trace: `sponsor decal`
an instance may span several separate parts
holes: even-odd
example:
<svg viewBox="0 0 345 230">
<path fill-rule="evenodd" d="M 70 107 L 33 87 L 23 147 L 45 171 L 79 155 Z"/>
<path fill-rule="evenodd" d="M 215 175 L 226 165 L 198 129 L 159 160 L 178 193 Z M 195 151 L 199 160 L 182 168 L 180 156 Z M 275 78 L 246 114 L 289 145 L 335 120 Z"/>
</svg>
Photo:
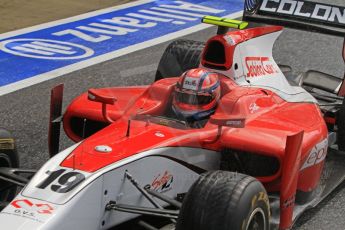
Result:
<svg viewBox="0 0 345 230">
<path fill-rule="evenodd" d="M 37 203 L 28 199 L 15 199 L 0 213 L 5 213 L 9 215 L 13 215 L 32 220 L 41 223 L 43 223 L 54 214 L 55 209 L 51 204 L 45 203 L 40 203 L 42 202 Z"/>
<path fill-rule="evenodd" d="M 272 75 L 279 72 L 275 69 L 273 60 L 272 60 L 268 57 L 246 57 L 245 59 L 245 63 L 247 70 L 247 77 L 258 77 Z"/>
<path fill-rule="evenodd" d="M 250 113 L 254 113 L 258 111 L 260 108 L 255 102 L 254 102 L 250 104 L 249 109 Z"/>
<path fill-rule="evenodd" d="M 243 120 L 228 120 L 227 122 L 226 120 L 226 124 L 227 126 L 236 127 L 242 127 L 243 125 Z"/>
<path fill-rule="evenodd" d="M 170 172 L 166 171 L 165 171 L 163 175 L 160 174 L 154 178 L 153 182 L 151 184 L 151 188 L 156 191 L 161 193 L 166 192 L 172 189 L 172 184 L 174 179 L 172 174 Z"/>
<path fill-rule="evenodd" d="M 183 88 L 186 89 L 193 90 L 197 90 L 197 89 L 199 85 L 199 79 L 194 78 L 190 77 L 186 76 L 188 77 L 185 77 L 183 84 Z"/>
<path fill-rule="evenodd" d="M 283 209 L 286 209 L 290 207 L 294 206 L 295 202 L 295 194 L 285 200 L 283 202 Z"/>
<path fill-rule="evenodd" d="M 226 126 L 236 128 L 241 128 L 245 127 L 245 119 L 239 118 L 237 119 L 229 119 L 231 120 L 222 119 L 216 120 L 218 119 L 213 120 L 212 123 L 217 124 L 219 126 Z"/>
<path fill-rule="evenodd" d="M 285 0 L 263 0 L 259 10 L 268 13 L 275 13 L 287 15 L 302 18 L 307 18 L 311 20 L 323 22 L 331 22 L 329 23 L 345 26 L 345 7 L 328 5 L 326 4 L 322 4 L 309 1 Z M 246 3 L 249 12 L 256 8 L 255 4 Z M 254 1 L 253 0 L 249 0 L 248 2 Z"/>
<path fill-rule="evenodd" d="M 322 162 L 323 162 L 327 154 L 328 144 L 328 139 L 326 139 L 316 145 L 311 151 L 308 156 L 306 160 L 301 168 L 301 170 L 308 168 L 321 163 Z"/>
<path fill-rule="evenodd" d="M 254 210 L 254 208 L 257 204 L 258 201 L 263 201 L 266 205 L 268 209 L 269 210 L 270 210 L 269 199 L 266 193 L 267 192 L 259 192 L 259 193 L 253 196 L 251 202 L 251 206 Z"/>
<path fill-rule="evenodd" d="M 89 57 L 93 55 L 94 51 L 87 47 L 69 42 L 64 42 L 55 40 L 41 39 L 11 39 L 0 42 L 0 49 L 4 52 L 19 56 L 42 59 L 59 60 L 81 59 Z"/>
<path fill-rule="evenodd" d="M 26 215 L 33 216 L 34 216 L 34 213 L 45 214 L 47 214 L 48 215 L 53 213 L 54 209 L 50 204 L 44 203 L 34 203 L 27 199 L 18 199 L 20 200 L 15 200 L 11 202 L 11 206 L 12 206 L 16 209 L 23 209 L 28 211 L 22 211 L 21 213 Z M 19 211 L 15 212 L 18 213 L 18 212 Z"/>
<path fill-rule="evenodd" d="M 227 42 L 229 44 L 232 46 L 236 44 L 235 40 L 231 37 L 233 36 L 227 35 L 225 36 L 224 37 L 224 38 Z"/>
</svg>

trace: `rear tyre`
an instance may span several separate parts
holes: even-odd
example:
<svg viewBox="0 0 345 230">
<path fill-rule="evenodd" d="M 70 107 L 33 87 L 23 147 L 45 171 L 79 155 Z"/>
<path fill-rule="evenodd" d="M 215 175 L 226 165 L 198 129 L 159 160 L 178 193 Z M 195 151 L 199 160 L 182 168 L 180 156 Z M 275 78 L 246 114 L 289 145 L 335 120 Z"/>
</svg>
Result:
<svg viewBox="0 0 345 230">
<path fill-rule="evenodd" d="M 155 78 L 155 81 L 165 78 L 172 77 L 177 77 L 187 70 L 199 67 L 202 51 L 205 46 L 205 43 L 197 41 L 180 39 L 173 42 L 169 44 L 169 45 L 164 52 L 159 63 Z"/>
<path fill-rule="evenodd" d="M 337 136 L 338 140 L 337 141 L 339 150 L 344 151 L 345 151 L 345 99 L 344 97 L 343 102 L 341 108 L 339 111 L 336 121 L 337 121 Z"/>
<path fill-rule="evenodd" d="M 267 194 L 261 183 L 254 178 L 246 175 L 224 171 L 217 171 L 207 173 L 201 176 L 192 186 L 184 199 L 175 230 L 238 230 L 242 229 L 247 230 L 269 230 L 269 224 L 270 208 Z"/>
<path fill-rule="evenodd" d="M 16 150 L 14 140 L 12 136 L 8 131 L 1 129 L 0 130 L 0 168 L 2 167 L 17 168 L 19 167 L 19 157 Z M 5 203 L 11 201 L 15 196 L 17 192 L 17 186 L 9 182 L 0 179 L 0 203 L 4 204 Z M 0 208 L 1 210 L 1 206 L 0 204 Z"/>
</svg>

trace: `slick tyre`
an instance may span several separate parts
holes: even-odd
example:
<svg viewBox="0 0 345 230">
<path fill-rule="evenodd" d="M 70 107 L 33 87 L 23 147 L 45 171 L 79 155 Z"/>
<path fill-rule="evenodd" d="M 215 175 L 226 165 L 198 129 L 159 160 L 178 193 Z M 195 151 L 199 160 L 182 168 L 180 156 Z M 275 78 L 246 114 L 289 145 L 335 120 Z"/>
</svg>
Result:
<svg viewBox="0 0 345 230">
<path fill-rule="evenodd" d="M 339 150 L 344 151 L 345 151 L 345 99 L 344 97 L 342 105 L 338 113 L 337 120 L 336 118 L 337 124 L 337 141 Z"/>
<path fill-rule="evenodd" d="M 155 81 L 165 78 L 172 77 L 177 77 L 187 70 L 199 67 L 199 65 L 201 58 L 202 51 L 205 46 L 205 43 L 197 41 L 180 39 L 173 42 L 169 44 L 169 45 L 164 52 L 159 63 L 155 77 Z"/>
<path fill-rule="evenodd" d="M 254 178 L 246 175 L 225 171 L 209 172 L 203 175 L 192 185 L 183 202 L 176 226 L 176 230 L 269 230 L 269 225 L 270 208 L 267 194 L 261 183 Z"/>
<path fill-rule="evenodd" d="M 19 157 L 16 150 L 14 140 L 12 136 L 8 131 L 1 129 L 0 130 L 0 168 L 2 167 L 17 168 L 19 167 Z M 6 202 L 11 201 L 15 196 L 17 192 L 17 186 L 16 186 L 9 182 L 0 179 L 0 211 L 3 203 Z"/>
</svg>

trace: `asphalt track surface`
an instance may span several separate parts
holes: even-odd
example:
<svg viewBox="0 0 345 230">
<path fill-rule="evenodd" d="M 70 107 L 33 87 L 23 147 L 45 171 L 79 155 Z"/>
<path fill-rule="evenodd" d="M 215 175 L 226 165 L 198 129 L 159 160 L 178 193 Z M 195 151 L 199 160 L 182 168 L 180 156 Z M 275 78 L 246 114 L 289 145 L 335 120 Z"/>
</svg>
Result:
<svg viewBox="0 0 345 230">
<path fill-rule="evenodd" d="M 0 97 L 0 109 L 1 125 L 12 131 L 17 141 L 18 150 L 21 155 L 21 166 L 28 168 L 38 168 L 48 159 L 47 136 L 50 90 L 54 86 L 60 83 L 65 83 L 64 108 L 76 96 L 92 87 L 101 87 L 150 84 L 153 80 L 157 64 L 164 49 L 168 43 L 159 45 L 83 69 L 79 71 L 9 94 Z M 341 77 L 344 72 L 344 65 L 341 57 L 342 39 L 323 35 L 290 30 L 286 30 L 275 45 L 274 54 L 275 58 L 278 63 L 291 65 L 296 73 L 312 69 L 323 71 Z M 316 208 L 305 213 L 297 222 L 294 229 L 345 229 L 345 182 L 338 189 Z M 202 41 L 215 33 L 215 29 L 209 29 L 191 35 L 186 38 Z M 62 142 L 62 149 L 68 146 L 72 143 L 63 135 Z"/>
</svg>

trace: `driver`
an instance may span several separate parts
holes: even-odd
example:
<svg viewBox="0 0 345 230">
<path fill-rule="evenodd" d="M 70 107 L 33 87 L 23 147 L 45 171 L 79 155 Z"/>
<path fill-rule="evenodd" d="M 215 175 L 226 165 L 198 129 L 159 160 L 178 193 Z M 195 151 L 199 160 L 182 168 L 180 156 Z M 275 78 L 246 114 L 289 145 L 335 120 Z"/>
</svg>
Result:
<svg viewBox="0 0 345 230">
<path fill-rule="evenodd" d="M 220 98 L 221 91 L 219 78 L 217 73 L 211 72 L 201 68 L 197 68 L 189 70 L 182 74 L 174 89 L 174 94 L 172 104 L 172 109 L 175 114 L 177 118 L 188 122 L 189 123 L 195 123 L 202 122 L 204 125 L 211 114 L 212 115 L 215 111 L 216 107 Z"/>
</svg>

